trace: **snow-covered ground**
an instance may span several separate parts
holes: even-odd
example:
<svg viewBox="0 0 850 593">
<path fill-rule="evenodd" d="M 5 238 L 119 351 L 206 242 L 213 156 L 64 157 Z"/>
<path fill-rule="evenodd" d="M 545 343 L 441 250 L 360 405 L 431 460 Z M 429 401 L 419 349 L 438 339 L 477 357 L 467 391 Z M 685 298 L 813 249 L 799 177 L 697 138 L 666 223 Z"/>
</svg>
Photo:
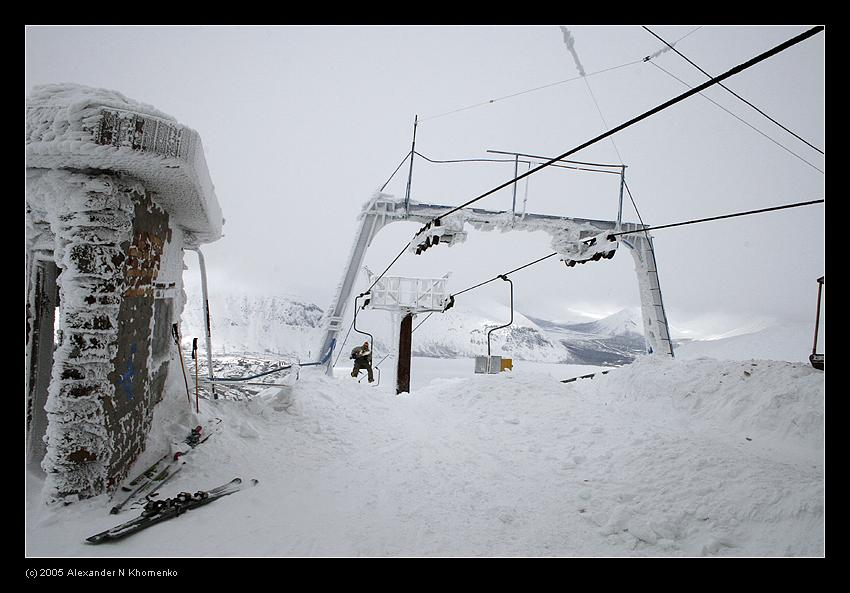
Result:
<svg viewBox="0 0 850 593">
<path fill-rule="evenodd" d="M 396 397 L 388 385 L 358 384 L 341 365 L 334 378 L 306 368 L 292 387 L 271 388 L 249 401 L 201 401 L 202 418 L 222 417 L 221 431 L 191 453 L 182 472 L 163 488 L 163 496 L 215 486 L 236 476 L 259 479 L 260 484 L 114 543 L 87 545 L 84 538 L 134 516 L 138 510 L 111 516 L 106 495 L 64 507 L 44 507 L 38 500 L 40 479 L 28 476 L 27 556 L 155 557 L 380 556 L 822 556 L 824 552 L 824 374 L 803 363 L 760 360 L 671 359 L 651 356 L 596 377 L 563 384 L 558 380 L 592 372 L 593 368 L 539 363 L 517 363 L 513 373 L 474 375 L 472 360 L 414 359 L 412 393 Z M 154 434 L 138 469 L 165 451 L 165 429 Z M 170 407 L 186 404 L 177 390 Z M 179 427 L 170 415 L 172 435 L 187 430 Z"/>
</svg>

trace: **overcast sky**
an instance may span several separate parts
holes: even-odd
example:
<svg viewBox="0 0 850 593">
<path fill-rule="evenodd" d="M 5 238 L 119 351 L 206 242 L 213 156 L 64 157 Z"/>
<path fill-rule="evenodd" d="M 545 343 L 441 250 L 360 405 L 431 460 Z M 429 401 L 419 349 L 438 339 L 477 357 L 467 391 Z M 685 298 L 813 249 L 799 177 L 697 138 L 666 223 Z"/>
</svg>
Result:
<svg viewBox="0 0 850 593">
<path fill-rule="evenodd" d="M 604 132 L 604 125 L 585 82 L 580 79 L 485 103 L 579 75 L 558 26 L 26 27 L 25 94 L 36 84 L 70 82 L 111 89 L 164 111 L 199 132 L 226 223 L 222 240 L 205 247 L 212 293 L 237 290 L 295 295 L 326 308 L 342 275 L 362 204 L 384 183 L 410 148 L 414 115 L 420 116 L 416 150 L 433 159 L 492 158 L 487 149 L 556 156 Z M 614 135 L 579 153 L 573 159 L 627 164 L 627 180 L 645 223 L 656 225 L 824 197 L 824 156 L 799 141 L 717 86 L 704 93 L 786 148 L 781 147 L 698 95 Z M 654 236 L 662 290 L 674 335 L 709 335 L 761 320 L 813 323 L 818 277 L 824 273 L 824 205 L 658 231 Z M 636 63 L 586 78 L 609 127 L 613 127 L 687 90 L 660 67 L 695 87 L 707 78 L 670 50 L 643 63 L 663 45 L 640 26 L 567 26 L 585 73 Z M 624 248 L 614 259 L 568 269 L 553 259 L 513 275 L 517 308 L 524 313 L 552 319 L 599 316 L 640 305 L 632 259 Z M 824 150 L 825 31 L 725 81 L 727 86 L 818 148 Z M 450 290 L 457 291 L 552 252 L 548 236 L 541 233 L 471 233 L 466 244 L 403 257 L 388 275 L 440 276 L 451 270 Z M 687 36 L 675 47 L 709 73 L 719 74 L 812 27 L 807 25 L 777 27 L 649 26 L 669 42 Z M 618 178 L 549 168 L 528 178 L 528 212 L 606 219 L 617 217 Z M 412 199 L 456 206 L 511 178 L 514 164 L 429 164 L 418 158 L 413 170 Z M 380 272 L 419 228 L 415 223 L 396 223 L 380 232 L 368 254 L 366 265 Z M 474 300 L 508 301 L 503 285 L 496 282 L 466 296 Z M 495 209 L 510 208 L 512 193 L 506 188 L 475 205 Z M 384 191 L 403 197 L 408 172 L 405 166 Z M 624 220 L 638 222 L 627 197 Z"/>
</svg>

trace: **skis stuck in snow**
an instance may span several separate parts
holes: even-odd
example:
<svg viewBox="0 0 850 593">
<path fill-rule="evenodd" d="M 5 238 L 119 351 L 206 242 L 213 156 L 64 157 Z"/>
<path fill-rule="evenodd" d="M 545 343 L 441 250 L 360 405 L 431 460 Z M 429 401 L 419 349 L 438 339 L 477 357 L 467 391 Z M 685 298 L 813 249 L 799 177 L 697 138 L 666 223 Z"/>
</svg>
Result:
<svg viewBox="0 0 850 593">
<path fill-rule="evenodd" d="M 89 542 L 95 544 L 110 540 L 116 540 L 127 536 L 159 523 L 178 516 L 189 510 L 205 505 L 220 498 L 258 484 L 258 480 L 254 479 L 243 485 L 241 478 L 236 478 L 227 483 L 207 491 L 199 491 L 193 494 L 185 492 L 179 494 L 173 498 L 161 500 L 150 500 L 145 506 L 141 516 L 99 533 L 85 539 Z"/>
<path fill-rule="evenodd" d="M 610 371 L 607 370 L 606 371 L 602 371 L 598 373 L 593 373 L 580 376 L 564 380 L 561 380 L 561 382 L 566 383 L 572 382 L 578 379 L 594 378 L 597 374 L 601 375 L 606 374 Z"/>
<path fill-rule="evenodd" d="M 185 462 L 181 460 L 182 456 L 210 438 L 214 432 L 215 427 L 222 421 L 218 418 L 211 420 L 204 426 L 196 426 L 181 444 L 188 445 L 189 450 L 166 454 L 126 485 L 121 487 L 120 491 L 124 493 L 118 503 L 110 509 L 110 514 L 118 514 L 126 504 L 142 495 L 151 495 L 177 473 L 182 467 Z"/>
</svg>

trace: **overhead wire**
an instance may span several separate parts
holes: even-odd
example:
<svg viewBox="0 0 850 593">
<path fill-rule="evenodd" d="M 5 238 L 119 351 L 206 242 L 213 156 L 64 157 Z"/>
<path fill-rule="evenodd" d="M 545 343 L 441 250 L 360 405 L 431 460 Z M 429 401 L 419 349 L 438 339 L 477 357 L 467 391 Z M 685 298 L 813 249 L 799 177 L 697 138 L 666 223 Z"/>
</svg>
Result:
<svg viewBox="0 0 850 593">
<path fill-rule="evenodd" d="M 808 201 L 789 204 L 723 215 L 668 224 L 650 227 L 629 231 L 622 231 L 609 234 L 614 237 L 629 234 L 652 231 L 718 220 L 750 215 L 763 213 L 799 207 L 817 204 L 826 202 L 824 199 L 817 199 Z"/>
<path fill-rule="evenodd" d="M 730 69 L 722 74 L 683 93 L 605 132 L 527 172 L 516 177 L 462 204 L 435 218 L 439 220 L 472 204 L 548 166 L 621 131 L 682 101 L 783 51 L 803 41 L 824 30 L 824 26 L 817 26 L 792 38 Z"/>
<path fill-rule="evenodd" d="M 434 311 L 431 311 L 419 324 L 411 330 L 411 333 L 415 332 L 419 327 L 433 315 Z"/>
<path fill-rule="evenodd" d="M 766 138 L 804 163 L 821 173 L 825 175 L 824 171 L 815 165 L 754 126 L 742 118 L 719 103 L 715 101 L 703 93 L 699 93 L 699 95 L 759 134 Z M 652 61 L 652 65 L 688 88 L 693 88 L 692 86 L 656 63 Z"/>
<path fill-rule="evenodd" d="M 407 159 L 411 157 L 411 152 L 408 152 L 406 156 L 402 160 L 391 175 L 380 189 L 379 191 L 383 191 L 390 182 L 401 167 Z"/>
<path fill-rule="evenodd" d="M 344 346 L 350 334 L 352 328 L 354 324 L 353 320 L 346 335 L 340 347 L 340 351 L 337 357 L 334 362 L 334 366 L 336 366 L 344 348 Z M 411 333 L 415 332 L 419 327 L 433 315 L 434 311 L 431 311 L 418 325 L 412 329 Z M 390 355 L 388 354 L 375 365 L 376 368 Z"/>
<path fill-rule="evenodd" d="M 521 270 L 536 264 L 540 262 L 555 256 L 558 255 L 558 252 L 554 252 L 525 264 L 502 274 L 497 275 L 494 277 L 485 281 L 452 294 L 451 296 L 457 296 L 466 292 L 468 292 L 489 283 L 499 279 L 503 276 L 507 276 Z"/>
<path fill-rule="evenodd" d="M 498 101 L 509 99 L 555 86 L 579 80 L 584 77 L 589 77 L 609 72 L 651 60 L 653 56 L 647 56 L 643 58 L 593 72 L 546 84 L 510 94 L 494 99 L 487 100 L 435 115 L 419 119 L 419 123 L 439 118 L 456 113 L 487 105 L 493 104 Z M 674 45 L 698 31 L 703 26 L 699 26 L 694 29 L 673 43 Z"/>
<path fill-rule="evenodd" d="M 824 151 L 803 138 L 772 117 L 743 97 L 722 83 L 718 85 L 752 108 L 766 118 L 813 149 L 821 154 L 825 154 Z M 674 47 L 675 43 L 671 44 L 662 38 L 646 26 L 641 26 L 648 32 L 663 43 L 706 76 L 711 78 L 710 74 Z"/>
<path fill-rule="evenodd" d="M 585 76 L 584 81 L 587 89 L 599 114 L 601 120 L 606 131 L 610 128 L 609 127 L 602 112 L 601 108 L 596 98 L 586 77 Z M 624 162 L 612 135 L 612 137 L 609 138 L 617 156 L 620 162 Z"/>
<path fill-rule="evenodd" d="M 634 230 L 611 233 L 613 237 L 637 233 L 646 233 L 652 231 L 706 222 L 764 213 L 824 203 L 825 199 L 819 199 L 771 207 L 704 218 L 684 221 L 651 227 L 646 227 Z M 451 295 L 453 297 L 466 293 L 497 280 L 558 255 L 558 252 L 553 252 L 502 274 L 498 274 L 489 279 L 466 288 Z"/>
<path fill-rule="evenodd" d="M 420 119 L 419 123 L 432 120 L 456 113 L 501 101 L 566 83 L 578 80 L 583 77 L 578 76 L 528 89 L 523 91 L 517 92 L 494 99 L 491 99 L 436 115 Z M 641 63 L 643 59 L 633 61 L 587 74 L 585 76 L 592 76 L 601 74 Z"/>
<path fill-rule="evenodd" d="M 344 349 L 345 344 L 350 334 L 354 324 L 354 319 L 352 322 L 344 339 L 340 347 L 339 353 L 332 366 L 336 366 L 341 355 Z"/>
<path fill-rule="evenodd" d="M 621 169 L 622 164 L 592 163 L 592 162 L 570 160 L 562 159 L 561 162 L 604 168 L 612 168 Z M 505 151 L 488 150 L 487 152 L 498 154 L 508 154 L 536 159 L 539 160 L 548 160 L 552 157 L 547 157 L 522 153 L 507 152 Z"/>
<path fill-rule="evenodd" d="M 520 162 L 524 164 L 535 164 L 527 160 L 507 159 L 492 159 L 482 158 L 460 159 L 440 160 L 432 159 L 416 151 L 416 155 L 431 163 L 438 164 L 446 164 L 476 162 L 488 162 L 511 163 Z M 594 169 L 558 164 L 553 164 L 551 167 L 592 172 L 615 174 L 619 175 L 619 172 Z M 604 165 L 592 163 L 586 163 L 575 161 L 562 161 L 565 162 L 597 166 L 601 167 L 610 166 L 614 166 L 619 167 L 619 165 Z M 538 157 L 531 155 L 512 153 L 522 156 L 539 160 L 546 160 L 547 157 Z M 500 151 L 487 151 L 496 153 Z"/>
</svg>

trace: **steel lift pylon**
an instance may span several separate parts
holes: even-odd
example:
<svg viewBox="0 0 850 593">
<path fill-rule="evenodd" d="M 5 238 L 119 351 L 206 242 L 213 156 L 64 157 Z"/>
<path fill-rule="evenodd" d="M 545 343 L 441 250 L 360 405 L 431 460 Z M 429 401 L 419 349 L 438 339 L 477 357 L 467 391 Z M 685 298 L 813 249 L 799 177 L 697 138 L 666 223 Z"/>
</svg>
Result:
<svg viewBox="0 0 850 593">
<path fill-rule="evenodd" d="M 344 274 L 326 314 L 326 328 L 319 351 L 325 354 L 336 346 L 346 310 L 367 251 L 377 233 L 388 224 L 406 221 L 424 224 L 452 210 L 450 206 L 396 199 L 393 195 L 378 192 L 364 205 L 359 217 L 359 224 Z M 629 249 L 634 260 L 639 290 L 647 353 L 674 355 L 657 272 L 657 267 L 652 247 L 652 240 L 648 233 L 635 233 L 619 239 Z M 596 229 L 595 233 L 617 229 L 617 221 L 595 220 L 529 213 L 516 214 L 510 211 L 497 211 L 467 207 L 453 214 L 477 230 L 503 229 L 532 231 L 543 230 L 555 235 L 571 228 L 588 235 L 587 229 Z M 620 223 L 620 231 L 639 231 L 646 226 L 633 223 Z M 333 367 L 333 356 L 329 356 L 326 365 L 326 373 L 331 376 Z"/>
</svg>

